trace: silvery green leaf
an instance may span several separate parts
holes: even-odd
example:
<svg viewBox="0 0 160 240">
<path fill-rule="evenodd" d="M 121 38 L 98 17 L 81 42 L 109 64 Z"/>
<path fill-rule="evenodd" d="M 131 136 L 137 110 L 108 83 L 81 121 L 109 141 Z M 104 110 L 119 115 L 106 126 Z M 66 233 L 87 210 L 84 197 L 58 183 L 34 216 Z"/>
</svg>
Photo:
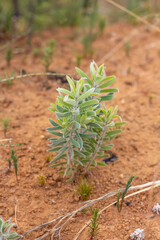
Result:
<svg viewBox="0 0 160 240">
<path fill-rule="evenodd" d="M 56 112 L 56 115 L 59 119 L 62 118 L 70 116 L 72 113 L 70 112 L 62 113 Z"/>
<path fill-rule="evenodd" d="M 48 130 L 48 132 L 54 135 L 62 137 L 64 135 L 62 133 Z"/>
<path fill-rule="evenodd" d="M 57 108 L 58 111 L 62 113 L 67 112 L 67 109 L 62 107 L 61 106 L 57 104 L 56 108 Z"/>
<path fill-rule="evenodd" d="M 114 95 L 114 93 L 110 93 L 105 96 L 102 96 L 100 100 L 101 101 L 109 101 L 113 99 Z"/>
<path fill-rule="evenodd" d="M 116 128 L 118 126 L 120 126 L 126 124 L 127 122 L 124 121 L 122 122 L 115 123 Z"/>
<path fill-rule="evenodd" d="M 98 103 L 98 100 L 96 99 L 92 99 L 94 100 L 90 100 L 83 103 L 79 104 L 79 107 L 84 108 Z"/>
<path fill-rule="evenodd" d="M 87 111 L 87 116 L 95 116 L 96 115 L 95 111 Z"/>
<path fill-rule="evenodd" d="M 72 138 L 71 139 L 72 144 L 78 148 L 80 148 L 80 146 L 79 142 L 78 142 Z"/>
<path fill-rule="evenodd" d="M 97 162 L 97 165 L 100 166 L 105 166 L 107 165 L 103 162 Z"/>
<path fill-rule="evenodd" d="M 95 88 L 92 88 L 90 89 L 86 92 L 81 95 L 78 99 L 78 101 L 82 101 L 84 99 L 88 97 L 94 92 Z"/>
<path fill-rule="evenodd" d="M 107 145 L 103 145 L 102 144 L 101 149 L 106 150 L 111 150 L 114 145 L 113 144 L 109 144 Z"/>
<path fill-rule="evenodd" d="M 86 81 L 91 85 L 89 86 L 93 86 L 93 84 L 89 77 L 80 69 L 77 67 L 75 68 L 78 74 L 86 79 Z"/>
<path fill-rule="evenodd" d="M 66 160 L 65 162 L 61 162 L 56 164 L 50 165 L 50 167 L 54 167 L 62 165 L 67 164 Z M 57 160 L 58 160 L 58 159 L 57 158 Z"/>
<path fill-rule="evenodd" d="M 122 130 L 121 129 L 117 129 L 117 130 L 110 131 L 105 134 L 110 135 L 114 135 L 120 133 L 121 133 Z"/>
<path fill-rule="evenodd" d="M 118 92 L 120 91 L 116 88 L 111 88 L 113 89 L 104 89 L 99 92 L 102 93 L 110 92 L 111 93 Z"/>
<path fill-rule="evenodd" d="M 60 126 L 58 124 L 51 119 L 49 119 L 50 123 L 54 126 Z"/>
<path fill-rule="evenodd" d="M 83 142 L 81 137 L 80 136 L 78 132 L 76 132 L 77 140 L 80 146 L 80 150 L 82 150 L 83 146 Z"/>
<path fill-rule="evenodd" d="M 62 88 L 58 88 L 57 91 L 63 93 L 68 94 L 66 95 L 70 95 L 69 96 L 74 98 L 74 94 L 66 89 Z"/>
<path fill-rule="evenodd" d="M 98 88 L 103 89 L 101 88 L 105 88 L 109 86 L 114 83 L 114 82 L 116 78 L 114 76 L 112 79 L 103 84 L 98 87 Z"/>
<path fill-rule="evenodd" d="M 78 129 L 82 128 L 81 127 L 81 125 L 76 121 L 74 121 L 74 126 Z"/>
<path fill-rule="evenodd" d="M 66 76 L 66 78 L 70 86 L 72 92 L 75 93 L 76 93 L 75 85 L 73 80 L 68 76 Z"/>
<path fill-rule="evenodd" d="M 94 78 L 96 74 L 95 64 L 93 60 L 90 65 L 90 72 L 93 79 L 94 79 Z"/>
</svg>

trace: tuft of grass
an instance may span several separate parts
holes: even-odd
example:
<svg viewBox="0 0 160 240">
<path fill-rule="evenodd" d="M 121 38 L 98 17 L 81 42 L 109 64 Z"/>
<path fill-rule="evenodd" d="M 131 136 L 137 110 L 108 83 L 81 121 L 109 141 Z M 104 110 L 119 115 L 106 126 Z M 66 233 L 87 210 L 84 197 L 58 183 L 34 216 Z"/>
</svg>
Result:
<svg viewBox="0 0 160 240">
<path fill-rule="evenodd" d="M 8 48 L 6 51 L 6 58 L 7 66 L 9 67 L 11 62 L 12 56 L 13 58 L 13 53 L 11 48 Z"/>
<path fill-rule="evenodd" d="M 80 184 L 79 182 L 78 186 L 76 190 L 77 195 L 78 194 L 82 201 L 83 201 L 89 198 L 91 194 L 92 190 L 93 187 L 91 183 L 90 183 L 85 179 L 81 179 Z"/>
<path fill-rule="evenodd" d="M 46 182 L 46 180 L 44 176 L 40 174 L 39 173 L 37 184 L 41 186 L 45 186 L 44 185 Z"/>
<path fill-rule="evenodd" d="M 125 196 L 128 190 L 131 186 L 131 183 L 134 177 L 135 176 L 131 176 L 127 183 L 125 187 L 125 189 L 121 194 L 121 192 L 119 189 L 117 196 L 117 201 L 116 205 L 119 212 L 123 209 L 122 208 Z"/>
<path fill-rule="evenodd" d="M 126 41 L 124 44 L 124 49 L 127 56 L 129 56 L 130 51 L 131 47 L 131 42 L 130 41 Z"/>
<path fill-rule="evenodd" d="M 5 118 L 1 118 L 2 129 L 3 129 L 5 139 L 7 136 L 6 135 L 9 128 L 10 128 L 11 122 L 7 117 L 3 117 Z"/>
<path fill-rule="evenodd" d="M 90 227 L 89 231 L 90 235 L 90 240 L 94 239 L 94 238 L 98 233 L 99 227 L 99 223 L 98 223 L 100 215 L 99 214 L 99 208 L 94 208 L 96 209 L 91 208 L 92 218 L 91 217 L 91 222 L 89 226 Z"/>
</svg>

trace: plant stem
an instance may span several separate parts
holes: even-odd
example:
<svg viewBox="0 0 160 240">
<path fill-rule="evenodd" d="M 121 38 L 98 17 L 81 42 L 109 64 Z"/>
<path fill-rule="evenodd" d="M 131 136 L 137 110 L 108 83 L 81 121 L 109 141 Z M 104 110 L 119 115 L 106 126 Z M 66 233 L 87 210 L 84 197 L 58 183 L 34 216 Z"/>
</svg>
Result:
<svg viewBox="0 0 160 240">
<path fill-rule="evenodd" d="M 97 148 L 95 150 L 93 154 L 93 156 L 87 166 L 86 171 L 87 172 L 93 161 L 94 161 L 99 150 L 101 145 L 102 145 L 104 136 L 105 136 L 106 128 L 108 122 L 106 122 L 103 129 L 102 134 L 97 144 Z"/>
</svg>

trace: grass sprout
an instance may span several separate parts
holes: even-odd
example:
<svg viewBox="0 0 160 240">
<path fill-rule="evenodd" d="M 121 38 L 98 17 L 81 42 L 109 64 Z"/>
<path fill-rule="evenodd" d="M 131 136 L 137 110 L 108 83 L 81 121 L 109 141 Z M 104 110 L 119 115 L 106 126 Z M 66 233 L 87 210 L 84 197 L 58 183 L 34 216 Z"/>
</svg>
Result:
<svg viewBox="0 0 160 240">
<path fill-rule="evenodd" d="M 131 183 L 134 177 L 135 176 L 131 176 L 127 183 L 125 187 L 125 189 L 121 194 L 121 191 L 118 191 L 117 198 L 117 204 L 116 205 L 119 212 L 122 210 L 123 202 L 126 194 L 128 190 L 131 186 Z"/>
<path fill-rule="evenodd" d="M 88 199 L 91 194 L 92 190 L 92 186 L 93 187 L 91 183 L 87 183 L 89 182 L 85 179 L 81 179 L 80 184 L 79 182 L 78 186 L 76 190 L 76 192 L 80 197 L 82 201 L 83 201 L 87 199 Z"/>
</svg>

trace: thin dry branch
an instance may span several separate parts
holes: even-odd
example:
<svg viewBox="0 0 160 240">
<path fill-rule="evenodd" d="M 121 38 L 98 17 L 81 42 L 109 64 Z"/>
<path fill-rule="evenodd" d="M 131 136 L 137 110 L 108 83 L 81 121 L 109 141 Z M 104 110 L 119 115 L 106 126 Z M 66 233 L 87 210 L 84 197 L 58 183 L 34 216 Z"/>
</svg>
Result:
<svg viewBox="0 0 160 240">
<path fill-rule="evenodd" d="M 160 32 L 160 28 L 156 26 L 153 24 L 152 24 L 142 17 L 141 17 L 138 15 L 129 10 L 123 6 L 119 4 L 114 1 L 110 0 L 104 0 L 107 2 L 111 4 L 125 12 L 130 15 L 134 17 L 140 22 L 141 22 L 150 27 L 158 32 Z"/>
<path fill-rule="evenodd" d="M 0 139 L 0 142 L 7 141 L 11 142 L 12 138 L 9 138 L 5 139 Z"/>
<path fill-rule="evenodd" d="M 0 79 L 0 82 L 5 82 L 11 80 L 19 79 L 29 77 L 44 76 L 60 76 L 73 75 L 77 75 L 74 73 L 54 73 L 50 72 L 44 73 L 45 72 L 41 72 L 37 73 L 33 73 L 25 74 L 21 74 L 17 76 L 12 76 L 8 78 Z"/>
</svg>

